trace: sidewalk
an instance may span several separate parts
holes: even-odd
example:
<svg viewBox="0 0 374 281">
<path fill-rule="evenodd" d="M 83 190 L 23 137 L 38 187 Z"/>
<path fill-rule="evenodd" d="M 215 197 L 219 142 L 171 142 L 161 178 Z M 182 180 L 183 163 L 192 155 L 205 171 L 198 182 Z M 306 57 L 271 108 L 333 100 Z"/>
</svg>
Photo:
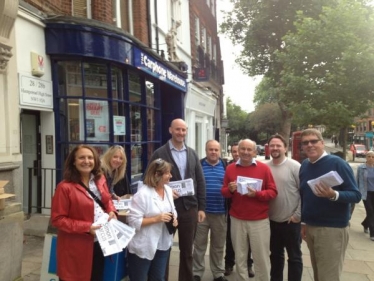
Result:
<svg viewBox="0 0 374 281">
<path fill-rule="evenodd" d="M 374 242 L 369 239 L 369 235 L 364 233 L 360 223 L 364 219 L 365 211 L 361 201 L 356 207 L 351 222 L 350 235 L 350 239 L 343 270 L 342 281 L 374 281 Z M 25 281 L 39 281 L 40 277 L 40 272 L 42 261 L 43 244 L 44 242 L 43 238 L 35 236 L 25 236 L 24 251 L 22 266 L 22 275 Z M 172 249 L 170 261 L 170 281 L 178 281 L 178 276 L 179 257 L 178 242 L 176 238 Z M 304 266 L 303 281 L 313 281 L 313 274 L 311 266 L 309 252 L 304 241 L 302 246 Z M 212 281 L 213 278 L 209 268 L 209 247 L 205 259 L 207 268 L 201 281 Z M 235 281 L 235 272 L 226 278 L 230 281 Z M 287 266 L 285 266 L 285 280 L 287 280 Z M 256 279 L 248 279 L 253 281 Z M 48 280 L 40 280 L 43 281 L 50 281 Z"/>
</svg>

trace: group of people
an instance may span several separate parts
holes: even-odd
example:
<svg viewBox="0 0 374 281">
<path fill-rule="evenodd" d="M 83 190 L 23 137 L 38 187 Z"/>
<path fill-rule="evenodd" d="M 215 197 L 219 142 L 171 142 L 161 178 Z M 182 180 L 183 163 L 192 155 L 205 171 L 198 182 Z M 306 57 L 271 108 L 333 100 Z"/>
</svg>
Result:
<svg viewBox="0 0 374 281">
<path fill-rule="evenodd" d="M 153 153 L 144 176 L 143 185 L 133 196 L 127 221 L 137 232 L 128 245 L 129 276 L 131 281 L 169 281 L 168 267 L 174 232 L 168 226 L 172 225 L 179 238 L 179 266 L 178 281 L 201 281 L 205 270 L 205 253 L 210 239 L 210 266 L 214 281 L 224 281 L 236 264 L 236 280 L 241 281 L 256 276 L 257 281 L 282 281 L 286 249 L 288 258 L 288 281 L 301 281 L 303 266 L 301 248 L 302 238 L 306 241 L 310 252 L 315 281 L 340 280 L 345 251 L 348 243 L 348 224 L 350 217 L 350 205 L 362 200 L 352 170 L 348 164 L 340 158 L 326 153 L 322 136 L 318 130 L 308 129 L 301 134 L 301 145 L 308 158 L 301 164 L 287 157 L 287 142 L 280 134 L 272 135 L 268 141 L 271 160 L 262 162 L 256 160 L 256 143 L 249 139 L 244 139 L 231 146 L 233 161 L 227 164 L 220 157 L 221 145 L 215 140 L 209 140 L 205 146 L 206 157 L 200 160 L 195 151 L 184 143 L 187 132 L 186 123 L 181 119 L 174 119 L 169 128 L 170 140 Z M 100 161 L 95 149 L 86 145 L 80 145 L 73 149 L 66 161 L 63 181 L 57 186 L 52 205 L 51 223 L 58 228 L 57 259 L 59 279 L 67 281 L 103 280 L 103 256 L 95 237 L 95 230 L 101 227 L 94 223 L 104 212 L 109 214 L 109 219 L 116 219 L 117 213 L 112 202 L 130 191 L 125 174 L 126 158 L 122 147 L 114 146 L 107 151 Z M 317 178 L 330 171 L 335 171 L 344 179 L 340 186 L 329 186 L 322 182 L 317 184 L 313 193 L 308 184 L 309 180 Z M 169 182 L 192 179 L 195 194 L 188 196 L 181 196 L 168 186 Z M 365 206 L 373 209 L 374 184 L 369 184 Z M 248 184 L 244 193 L 241 181 L 249 178 L 261 182 L 259 189 Z M 365 181 L 374 177 L 374 155 L 373 151 L 373 171 L 366 169 L 362 177 Z M 364 228 L 374 229 L 369 217 L 363 224 Z"/>
</svg>

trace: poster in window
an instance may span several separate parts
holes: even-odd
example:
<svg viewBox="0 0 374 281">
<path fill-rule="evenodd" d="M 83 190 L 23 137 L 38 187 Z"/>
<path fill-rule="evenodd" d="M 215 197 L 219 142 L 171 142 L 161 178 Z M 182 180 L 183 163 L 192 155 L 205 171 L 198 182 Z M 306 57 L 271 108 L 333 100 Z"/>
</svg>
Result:
<svg viewBox="0 0 374 281">
<path fill-rule="evenodd" d="M 125 116 L 113 116 L 113 121 L 114 135 L 126 135 L 126 131 L 125 120 L 126 122 Z"/>
<path fill-rule="evenodd" d="M 107 101 L 89 100 L 84 101 L 80 99 L 79 104 L 79 110 L 80 136 L 80 140 L 84 140 L 84 136 L 86 136 L 86 139 L 92 141 L 109 141 L 109 118 L 108 103 Z M 85 112 L 85 122 L 83 112 Z M 86 129 L 86 132 L 83 130 Z"/>
</svg>

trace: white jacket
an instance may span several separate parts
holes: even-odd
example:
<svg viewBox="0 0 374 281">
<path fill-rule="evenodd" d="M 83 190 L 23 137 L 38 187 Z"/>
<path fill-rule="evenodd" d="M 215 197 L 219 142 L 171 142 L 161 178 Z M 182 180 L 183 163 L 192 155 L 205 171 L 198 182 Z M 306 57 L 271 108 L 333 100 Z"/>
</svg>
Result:
<svg viewBox="0 0 374 281">
<path fill-rule="evenodd" d="M 163 207 L 160 203 L 157 193 L 154 188 L 143 185 L 137 192 L 132 199 L 130 207 L 130 212 L 128 216 L 128 224 L 136 229 L 136 233 L 128 245 L 129 252 L 135 254 L 141 258 L 152 260 L 155 255 L 160 237 L 163 233 L 164 222 L 155 223 L 145 226 L 141 226 L 144 217 L 152 217 L 162 213 Z M 170 206 L 167 211 L 173 212 L 175 217 L 177 217 L 177 215 L 172 194 L 172 190 L 169 186 L 165 185 L 165 191 L 164 202 Z M 168 244 L 170 240 L 169 248 L 171 247 L 173 242 L 173 234 L 166 233 L 169 237 Z"/>
</svg>

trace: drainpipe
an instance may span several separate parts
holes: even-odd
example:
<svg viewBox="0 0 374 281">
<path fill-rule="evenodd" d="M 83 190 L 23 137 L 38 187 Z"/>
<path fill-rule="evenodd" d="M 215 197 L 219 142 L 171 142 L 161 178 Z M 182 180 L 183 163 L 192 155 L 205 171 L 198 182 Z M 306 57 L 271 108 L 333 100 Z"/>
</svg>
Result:
<svg viewBox="0 0 374 281">
<path fill-rule="evenodd" d="M 158 19 L 158 11 L 157 0 L 154 0 L 155 17 L 156 32 L 155 36 L 156 35 L 155 39 L 156 43 L 156 50 L 159 55 L 159 36 Z"/>
</svg>

